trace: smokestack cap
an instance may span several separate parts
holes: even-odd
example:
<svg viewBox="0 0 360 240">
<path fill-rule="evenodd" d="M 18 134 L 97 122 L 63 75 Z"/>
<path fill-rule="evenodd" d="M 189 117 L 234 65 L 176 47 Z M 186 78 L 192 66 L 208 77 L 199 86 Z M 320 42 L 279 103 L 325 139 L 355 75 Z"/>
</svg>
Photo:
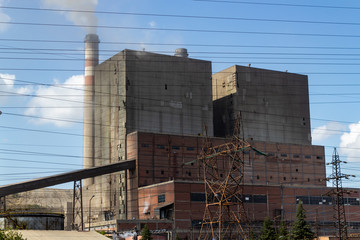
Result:
<svg viewBox="0 0 360 240">
<path fill-rule="evenodd" d="M 186 48 L 179 48 L 175 50 L 175 56 L 180 57 L 188 57 L 188 53 Z"/>
<path fill-rule="evenodd" d="M 85 38 L 85 42 L 94 43 L 98 43 L 100 42 L 99 38 L 97 34 L 87 34 Z"/>
</svg>

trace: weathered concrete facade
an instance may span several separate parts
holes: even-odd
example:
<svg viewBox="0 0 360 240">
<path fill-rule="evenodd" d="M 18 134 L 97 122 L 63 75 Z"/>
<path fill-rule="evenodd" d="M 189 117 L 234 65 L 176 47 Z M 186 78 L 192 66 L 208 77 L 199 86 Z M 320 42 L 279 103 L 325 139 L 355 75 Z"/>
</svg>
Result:
<svg viewBox="0 0 360 240">
<path fill-rule="evenodd" d="M 94 146 L 95 158 L 94 166 L 98 166 L 125 160 L 127 148 L 126 134 L 135 131 L 140 131 L 160 133 L 192 135 L 202 135 L 204 123 L 208 128 L 208 135 L 213 137 L 212 111 L 211 62 L 183 57 L 172 56 L 157 54 L 141 51 L 124 50 L 99 65 L 95 68 L 94 97 L 94 130 L 95 142 Z M 127 213 L 126 176 L 124 172 L 120 174 L 107 175 L 95 178 L 93 185 L 85 185 L 90 198 L 95 191 L 94 206 L 100 206 L 99 220 L 103 220 L 101 213 L 108 212 L 108 216 L 103 217 L 108 220 L 115 217 L 119 219 L 126 219 Z"/>
<path fill-rule="evenodd" d="M 235 65 L 220 72 L 213 75 L 212 81 L 213 85 L 214 115 L 214 135 L 220 137 L 231 136 L 233 131 L 234 121 L 240 111 L 242 115 L 242 123 L 245 139 L 250 140 L 284 143 L 305 144 L 311 144 L 310 116 L 309 105 L 308 82 L 307 76 L 297 74 L 260 69 Z"/>
</svg>

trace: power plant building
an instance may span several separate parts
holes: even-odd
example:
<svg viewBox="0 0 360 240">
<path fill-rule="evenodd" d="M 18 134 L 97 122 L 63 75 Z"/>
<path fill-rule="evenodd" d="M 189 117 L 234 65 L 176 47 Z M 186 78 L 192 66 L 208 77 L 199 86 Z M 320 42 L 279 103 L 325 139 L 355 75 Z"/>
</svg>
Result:
<svg viewBox="0 0 360 240">
<path fill-rule="evenodd" d="M 332 198 L 324 195 L 332 189 L 326 186 L 325 156 L 324 147 L 311 145 L 309 102 L 307 76 L 303 75 L 239 66 L 234 66 L 212 75 L 211 62 L 189 58 L 185 49 L 178 49 L 173 56 L 125 49 L 97 66 L 93 65 L 93 88 L 84 99 L 93 99 L 93 106 L 85 116 L 94 116 L 85 120 L 86 126 L 93 135 L 85 136 L 84 145 L 84 167 L 99 166 L 126 160 L 136 159 L 136 169 L 86 180 L 84 186 L 85 206 L 92 195 L 91 227 L 99 229 L 111 227 L 119 232 L 130 230 L 136 226 L 138 230 L 146 223 L 150 228 L 179 234 L 182 238 L 194 239 L 198 236 L 205 207 L 204 179 L 202 165 L 198 158 L 206 135 L 216 145 L 229 141 L 237 114 L 241 112 L 243 137 L 264 156 L 256 151 L 244 151 L 244 205 L 249 219 L 255 227 L 259 227 L 266 216 L 278 219 L 282 217 L 290 223 L 295 220 L 296 204 L 302 199 L 310 222 L 317 224 L 319 233 L 333 233 L 332 204 Z M 349 224 L 355 232 L 360 223 L 360 218 L 353 213 L 360 210 L 360 194 L 354 192 L 346 197 L 346 211 Z M 218 166 L 219 174 L 225 168 L 224 164 Z"/>
<path fill-rule="evenodd" d="M 214 74 L 212 79 L 214 107 L 214 127 L 215 135 L 223 137 L 232 135 L 232 129 L 234 125 L 234 116 L 241 112 L 244 129 L 244 138 L 249 140 L 301 144 L 311 144 L 310 114 L 309 105 L 308 82 L 307 76 L 293 73 L 274 71 L 236 65 Z"/>
</svg>

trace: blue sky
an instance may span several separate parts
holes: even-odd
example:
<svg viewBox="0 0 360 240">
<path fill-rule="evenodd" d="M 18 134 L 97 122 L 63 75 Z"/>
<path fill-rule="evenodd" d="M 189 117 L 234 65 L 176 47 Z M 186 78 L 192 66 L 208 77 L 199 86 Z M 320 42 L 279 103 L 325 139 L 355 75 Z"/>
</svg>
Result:
<svg viewBox="0 0 360 240">
<path fill-rule="evenodd" d="M 334 146 L 338 148 L 341 159 L 349 162 L 342 167 L 343 172 L 360 176 L 360 114 L 358 110 L 360 101 L 359 65 L 360 61 L 359 31 L 360 25 L 360 3 L 356 1 L 301 1 L 301 7 L 288 0 L 234 1 L 188 0 L 175 1 L 155 0 L 108 0 L 104 1 L 88 0 L 0 0 L 0 99 L 0 109 L 3 113 L 0 118 L 0 185 L 82 168 L 82 125 L 83 41 L 87 31 L 96 31 L 100 38 L 100 59 L 104 60 L 125 48 L 158 52 L 172 55 L 175 48 L 186 47 L 191 57 L 213 61 L 213 71 L 216 72 L 235 64 L 244 65 L 251 63 L 253 67 L 307 74 L 309 78 L 310 105 L 312 121 L 313 144 L 326 146 L 326 160 L 330 161 Z M 359 176 L 349 181 L 344 181 L 344 186 L 357 186 Z M 97 11 L 97 14 L 76 11 Z"/>
</svg>

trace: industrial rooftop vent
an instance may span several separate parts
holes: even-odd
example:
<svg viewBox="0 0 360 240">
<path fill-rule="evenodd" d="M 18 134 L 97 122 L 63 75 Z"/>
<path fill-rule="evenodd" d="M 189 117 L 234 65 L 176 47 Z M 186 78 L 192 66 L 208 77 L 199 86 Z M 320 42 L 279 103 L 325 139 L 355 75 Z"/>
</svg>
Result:
<svg viewBox="0 0 360 240">
<path fill-rule="evenodd" d="M 187 49 L 185 48 L 179 48 L 175 50 L 175 56 L 180 57 L 188 57 Z"/>
</svg>

